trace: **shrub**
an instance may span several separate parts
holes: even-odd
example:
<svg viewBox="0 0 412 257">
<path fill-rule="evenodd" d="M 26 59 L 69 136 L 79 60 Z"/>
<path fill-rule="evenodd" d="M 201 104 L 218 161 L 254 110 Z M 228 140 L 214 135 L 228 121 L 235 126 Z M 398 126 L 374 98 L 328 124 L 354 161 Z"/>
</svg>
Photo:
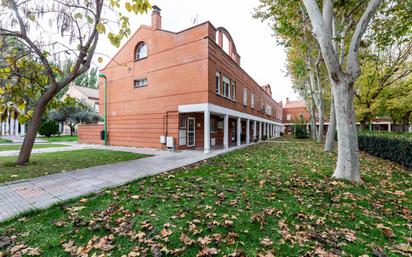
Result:
<svg viewBox="0 0 412 257">
<path fill-rule="evenodd" d="M 39 134 L 44 136 L 49 137 L 53 135 L 59 134 L 59 128 L 58 124 L 54 121 L 49 120 L 51 121 L 46 121 L 41 124 L 39 130 Z"/>
<path fill-rule="evenodd" d="M 294 130 L 294 134 L 297 139 L 304 139 L 308 138 L 309 135 L 308 134 L 306 130 L 306 126 L 304 125 L 294 125 L 293 132 Z"/>
<path fill-rule="evenodd" d="M 365 135 L 359 135 L 358 138 L 359 145 L 359 149 L 377 157 L 393 161 L 398 163 L 402 165 L 411 170 L 412 170 L 412 141 L 400 138 L 394 138 L 384 137 Z"/>
</svg>

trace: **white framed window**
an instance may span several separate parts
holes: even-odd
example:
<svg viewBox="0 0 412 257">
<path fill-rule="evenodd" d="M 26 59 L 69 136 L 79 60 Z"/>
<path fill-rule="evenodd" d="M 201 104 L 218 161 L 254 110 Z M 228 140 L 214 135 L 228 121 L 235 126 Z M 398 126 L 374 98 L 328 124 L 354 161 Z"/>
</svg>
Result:
<svg viewBox="0 0 412 257">
<path fill-rule="evenodd" d="M 244 88 L 243 93 L 243 105 L 247 106 L 248 95 L 247 88 Z"/>
<path fill-rule="evenodd" d="M 254 95 L 252 92 L 251 97 L 251 108 L 254 108 L 255 101 L 254 100 Z"/>
<path fill-rule="evenodd" d="M 134 80 L 134 87 L 137 88 L 147 86 L 147 79 L 146 78 L 142 79 Z"/>
<path fill-rule="evenodd" d="M 271 115 L 272 113 L 272 107 L 268 104 L 266 104 L 266 112 L 265 110 L 266 114 Z"/>
<path fill-rule="evenodd" d="M 136 47 L 135 52 L 135 59 L 136 61 L 147 57 L 148 55 L 148 50 L 147 46 L 144 42 L 140 42 Z"/>
<path fill-rule="evenodd" d="M 187 122 L 188 127 L 187 134 L 187 145 L 188 147 L 192 147 L 195 146 L 195 135 L 196 125 L 195 118 L 191 117 L 188 118 L 188 124 Z"/>
<path fill-rule="evenodd" d="M 236 98 L 236 83 L 237 82 L 233 81 L 232 82 L 231 97 L 229 97 L 233 100 L 237 99 Z"/>
<path fill-rule="evenodd" d="M 180 114 L 179 119 L 179 128 L 182 129 L 186 129 L 186 118 L 184 114 Z"/>
<path fill-rule="evenodd" d="M 223 76 L 223 96 L 229 98 L 230 94 L 230 79 L 225 76 Z"/>
<path fill-rule="evenodd" d="M 287 121 L 291 121 L 291 115 L 289 114 L 287 114 Z"/>
<path fill-rule="evenodd" d="M 221 93 L 221 83 L 220 72 L 216 71 L 216 94 L 220 95 Z"/>
</svg>

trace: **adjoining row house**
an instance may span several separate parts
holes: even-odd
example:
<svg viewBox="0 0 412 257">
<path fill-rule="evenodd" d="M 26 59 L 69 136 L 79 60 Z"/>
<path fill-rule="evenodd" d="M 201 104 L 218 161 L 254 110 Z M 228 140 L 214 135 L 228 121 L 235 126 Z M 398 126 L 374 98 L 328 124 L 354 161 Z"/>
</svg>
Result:
<svg viewBox="0 0 412 257">
<path fill-rule="evenodd" d="M 283 115 L 284 133 L 287 135 L 293 134 L 293 124 L 305 124 L 307 128 L 307 131 L 310 131 L 310 114 L 308 110 L 305 101 L 301 100 L 292 101 L 287 98 L 285 104 L 283 107 Z M 401 130 L 393 125 L 391 120 L 387 118 L 375 118 L 369 125 L 369 130 L 380 131 L 396 131 Z M 324 133 L 326 134 L 329 123 L 327 119 L 324 124 Z M 316 118 L 316 125 L 319 129 L 319 123 Z M 357 127 L 360 128 L 360 123 L 357 121 Z"/>
<path fill-rule="evenodd" d="M 201 149 L 207 153 L 214 148 L 228 148 L 232 146 L 251 143 L 266 138 L 278 137 L 283 130 L 282 119 L 282 105 L 273 100 L 271 85 L 260 86 L 241 68 L 239 55 L 234 42 L 228 31 L 224 27 L 215 28 L 209 21 L 176 33 L 162 29 L 160 9 L 154 5 L 151 26 L 141 26 L 101 72 L 107 77 L 107 103 L 108 145 L 163 148 L 170 147 L 176 149 Z M 103 126 L 81 125 L 78 130 L 80 143 L 103 143 L 99 136 Z M 103 116 L 104 96 L 103 81 L 100 81 L 100 112 Z"/>
</svg>

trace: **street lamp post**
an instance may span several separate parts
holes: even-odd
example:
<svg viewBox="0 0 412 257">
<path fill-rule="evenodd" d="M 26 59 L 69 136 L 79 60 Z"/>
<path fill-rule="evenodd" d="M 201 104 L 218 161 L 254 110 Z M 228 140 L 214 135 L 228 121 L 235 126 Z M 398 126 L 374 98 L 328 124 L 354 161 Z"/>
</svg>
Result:
<svg viewBox="0 0 412 257">
<path fill-rule="evenodd" d="M 104 78 L 104 144 L 107 145 L 107 137 L 108 133 L 107 128 L 107 77 L 103 74 L 99 74 L 99 77 Z"/>
</svg>

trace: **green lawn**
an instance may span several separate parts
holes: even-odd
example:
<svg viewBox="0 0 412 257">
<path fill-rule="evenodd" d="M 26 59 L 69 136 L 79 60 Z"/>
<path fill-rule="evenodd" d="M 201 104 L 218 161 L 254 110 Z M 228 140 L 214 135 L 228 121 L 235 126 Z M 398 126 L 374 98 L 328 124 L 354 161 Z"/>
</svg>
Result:
<svg viewBox="0 0 412 257">
<path fill-rule="evenodd" d="M 60 136 L 53 136 L 48 138 L 46 137 L 42 137 L 41 139 L 47 140 L 49 142 L 77 142 L 78 140 L 78 136 L 76 135 L 72 136 L 68 135 L 64 135 Z"/>
<path fill-rule="evenodd" d="M 4 139 L 0 138 L 0 144 L 3 143 L 10 143 L 13 141 L 6 139 Z"/>
<path fill-rule="evenodd" d="M 38 154 L 33 154 L 33 155 L 29 164 L 24 166 L 16 166 L 14 163 L 17 157 L 0 157 L 0 183 L 21 179 L 43 176 L 43 175 L 84 168 L 113 163 L 142 158 L 144 155 L 126 152 L 91 149 L 86 149 L 84 150 L 80 150 Z"/>
<path fill-rule="evenodd" d="M 55 148 L 62 147 L 66 147 L 69 145 L 59 144 L 35 144 L 33 148 L 35 149 L 48 148 Z M 16 144 L 12 145 L 0 145 L 0 151 L 7 151 L 16 150 L 20 150 L 21 146 L 20 144 Z"/>
<path fill-rule="evenodd" d="M 45 210 L 28 214 L 0 225 L 0 235 L 14 238 L 3 252 L 7 256 L 13 246 L 24 245 L 23 249 L 29 249 L 40 252 L 42 256 L 72 256 L 88 255 L 131 256 L 161 256 L 156 252 L 161 251 L 163 256 L 207 256 L 215 254 L 219 256 L 276 256 L 383 256 L 406 256 L 411 249 L 406 243 L 411 236 L 410 223 L 412 202 L 412 174 L 397 165 L 361 154 L 363 184 L 353 184 L 330 179 L 337 155 L 324 153 L 321 146 L 309 140 L 296 141 L 285 141 L 261 144 L 240 150 L 173 172 L 139 180 L 124 186 L 55 206 Z"/>
</svg>

